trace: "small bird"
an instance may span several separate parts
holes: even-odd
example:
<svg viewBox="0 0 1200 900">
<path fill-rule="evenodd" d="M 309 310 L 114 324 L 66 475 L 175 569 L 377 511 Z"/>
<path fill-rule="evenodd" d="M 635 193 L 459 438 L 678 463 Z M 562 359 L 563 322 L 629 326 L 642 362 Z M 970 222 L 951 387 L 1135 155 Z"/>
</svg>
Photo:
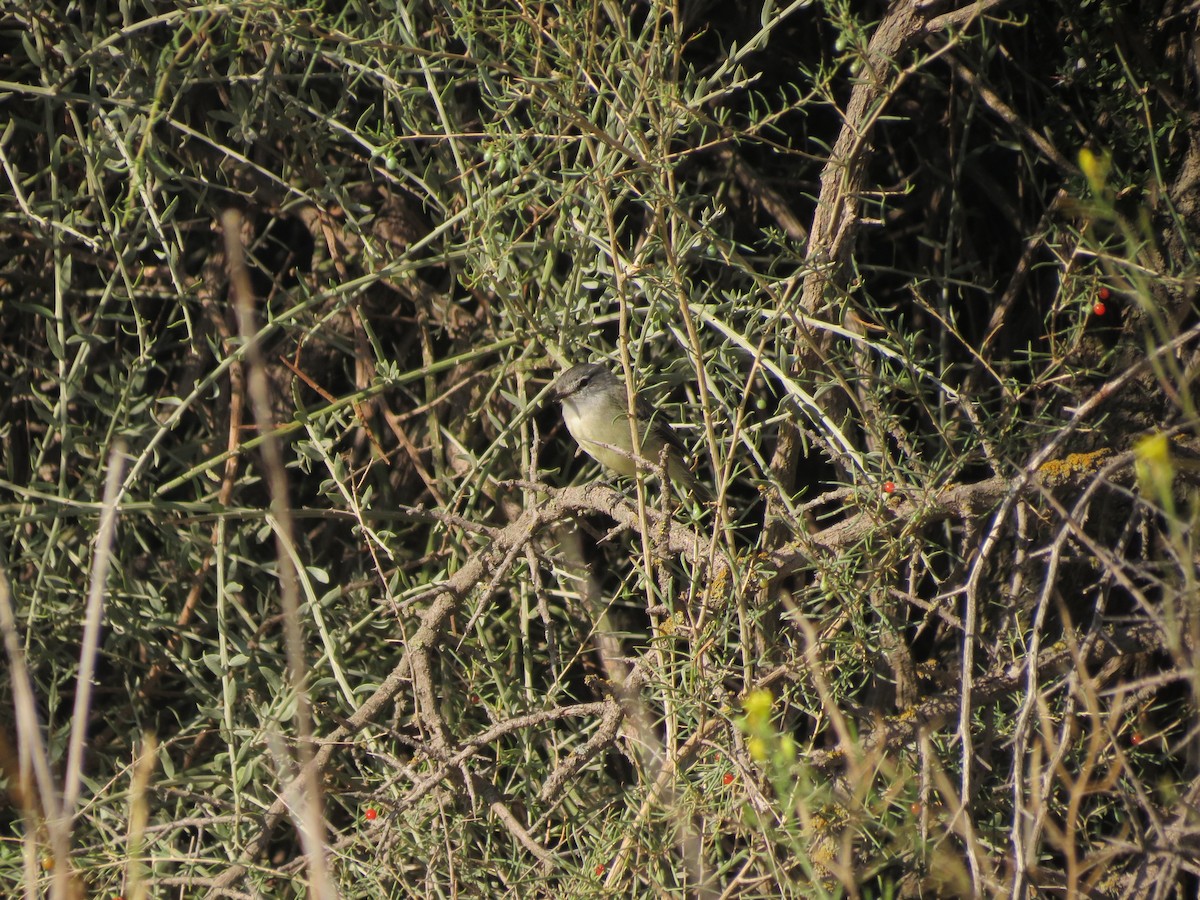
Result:
<svg viewBox="0 0 1200 900">
<path fill-rule="evenodd" d="M 622 475 L 632 477 L 638 468 L 634 458 L 629 420 L 629 406 L 624 384 L 604 364 L 584 363 L 574 366 L 559 377 L 552 387 L 552 396 L 561 403 L 563 417 L 568 430 L 582 449 L 606 468 Z M 686 449 L 674 432 L 650 404 L 639 397 L 634 400 L 640 436 L 640 458 L 656 467 L 661 466 L 665 448 L 667 471 L 671 479 L 702 501 L 709 495 L 685 463 Z M 654 471 L 650 466 L 643 466 L 643 471 Z"/>
</svg>

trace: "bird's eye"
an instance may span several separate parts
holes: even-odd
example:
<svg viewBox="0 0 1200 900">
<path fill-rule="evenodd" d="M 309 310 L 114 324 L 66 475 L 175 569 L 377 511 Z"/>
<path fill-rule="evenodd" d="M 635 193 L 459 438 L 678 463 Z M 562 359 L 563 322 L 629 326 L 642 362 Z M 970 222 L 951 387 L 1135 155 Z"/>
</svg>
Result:
<svg viewBox="0 0 1200 900">
<path fill-rule="evenodd" d="M 585 376 L 580 379 L 579 384 L 580 388 L 586 387 L 590 380 L 590 376 Z"/>
</svg>

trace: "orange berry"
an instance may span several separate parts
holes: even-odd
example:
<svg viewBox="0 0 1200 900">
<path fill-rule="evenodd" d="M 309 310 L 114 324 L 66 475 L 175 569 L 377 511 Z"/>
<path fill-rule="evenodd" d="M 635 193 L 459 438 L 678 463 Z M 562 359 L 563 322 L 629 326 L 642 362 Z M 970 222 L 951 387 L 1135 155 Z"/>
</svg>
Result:
<svg viewBox="0 0 1200 900">
<path fill-rule="evenodd" d="M 727 786 L 733 783 L 736 777 L 731 773 L 727 773 L 722 777 L 723 784 Z"/>
<path fill-rule="evenodd" d="M 883 485 L 883 491 L 888 494 L 894 493 L 895 489 L 895 483 L 892 481 L 886 481 Z"/>
<path fill-rule="evenodd" d="M 1103 302 L 1097 301 L 1093 307 L 1093 311 L 1096 316 L 1101 317 L 1105 315 L 1108 310 Z"/>
</svg>

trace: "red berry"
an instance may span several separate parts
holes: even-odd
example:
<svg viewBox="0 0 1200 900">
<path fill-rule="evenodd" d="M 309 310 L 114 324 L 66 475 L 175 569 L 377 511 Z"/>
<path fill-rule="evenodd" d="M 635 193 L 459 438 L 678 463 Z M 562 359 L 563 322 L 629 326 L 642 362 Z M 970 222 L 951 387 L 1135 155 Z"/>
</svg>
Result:
<svg viewBox="0 0 1200 900">
<path fill-rule="evenodd" d="M 733 783 L 735 776 L 731 773 L 726 773 L 723 777 L 723 784 L 727 786 Z"/>
<path fill-rule="evenodd" d="M 600 864 L 595 867 L 595 873 L 597 877 L 602 876 L 605 870 L 605 866 L 602 864 Z"/>
<path fill-rule="evenodd" d="M 1105 315 L 1107 310 L 1105 305 L 1103 302 L 1097 301 L 1093 307 L 1093 311 L 1096 316 L 1101 317 Z"/>
<path fill-rule="evenodd" d="M 1100 300 L 1105 301 L 1109 299 L 1111 295 L 1110 289 L 1106 287 L 1100 287 L 1097 293 Z"/>
<path fill-rule="evenodd" d="M 1131 736 L 1130 741 L 1133 746 L 1139 746 L 1143 743 L 1144 739 L 1143 735 L 1139 732 L 1134 732 Z"/>
<path fill-rule="evenodd" d="M 883 485 L 883 491 L 888 494 L 894 493 L 895 489 L 895 485 L 893 481 L 886 481 Z"/>
<path fill-rule="evenodd" d="M 375 821 L 378 816 L 378 811 L 373 808 L 368 808 L 364 815 L 367 821 Z"/>
</svg>

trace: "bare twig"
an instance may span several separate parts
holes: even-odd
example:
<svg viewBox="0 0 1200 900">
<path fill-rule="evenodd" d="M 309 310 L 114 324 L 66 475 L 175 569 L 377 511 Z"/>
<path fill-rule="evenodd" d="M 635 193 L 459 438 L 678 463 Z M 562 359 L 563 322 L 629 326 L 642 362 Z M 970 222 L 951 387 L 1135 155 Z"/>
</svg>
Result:
<svg viewBox="0 0 1200 900">
<path fill-rule="evenodd" d="M 307 666 L 304 656 L 304 641 L 300 618 L 299 580 L 295 569 L 294 534 L 283 455 L 278 440 L 271 437 L 273 426 L 267 377 L 258 344 L 258 332 L 254 320 L 254 296 L 244 259 L 241 215 L 231 209 L 222 218 L 225 252 L 239 327 L 249 365 L 247 388 L 259 432 L 266 437 L 261 446 L 265 473 L 269 489 L 276 542 L 276 554 L 290 684 L 295 695 L 298 760 L 296 778 L 281 792 L 280 801 L 290 808 L 295 804 L 300 837 L 309 865 L 308 877 L 315 897 L 333 899 L 336 895 L 327 864 L 320 784 L 315 767 L 311 765 L 313 730 L 307 683 Z"/>
</svg>

